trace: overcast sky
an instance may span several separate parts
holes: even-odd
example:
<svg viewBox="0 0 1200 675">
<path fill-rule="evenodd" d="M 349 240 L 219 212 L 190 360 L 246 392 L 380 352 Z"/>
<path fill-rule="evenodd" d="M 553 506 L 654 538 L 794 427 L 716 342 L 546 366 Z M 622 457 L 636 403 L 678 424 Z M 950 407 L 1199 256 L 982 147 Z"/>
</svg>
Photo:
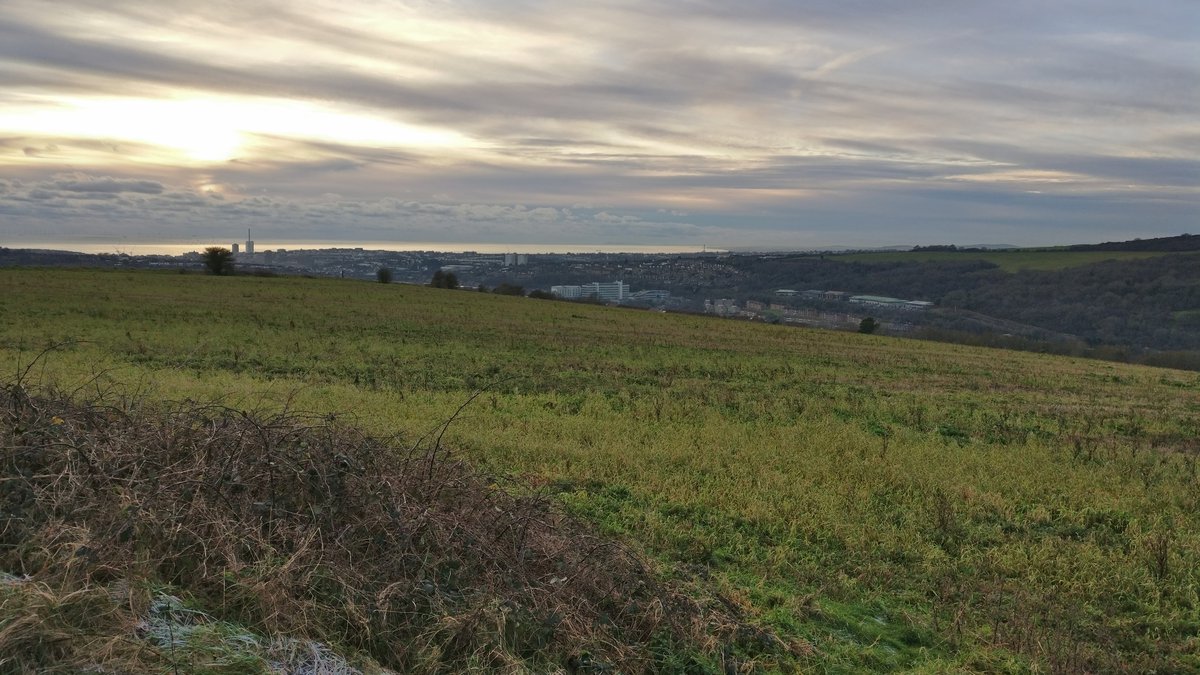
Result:
<svg viewBox="0 0 1200 675">
<path fill-rule="evenodd" d="M 431 241 L 809 247 L 944 243 L 1054 244 L 1200 232 L 1200 3 L 1193 0 L 767 0 L 670 2 L 324 0 L 255 1 L 0 0 L 0 241 L 234 241 L 253 225 L 258 240 Z"/>
</svg>

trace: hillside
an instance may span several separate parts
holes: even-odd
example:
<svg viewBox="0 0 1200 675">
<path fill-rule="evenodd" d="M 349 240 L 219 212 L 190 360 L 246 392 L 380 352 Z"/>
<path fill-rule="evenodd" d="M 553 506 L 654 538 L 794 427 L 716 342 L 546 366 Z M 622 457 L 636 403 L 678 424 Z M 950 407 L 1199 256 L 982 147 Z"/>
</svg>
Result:
<svg viewBox="0 0 1200 675">
<path fill-rule="evenodd" d="M 1079 244 L 1066 247 L 1072 251 L 1122 251 L 1129 252 L 1144 251 L 1167 252 L 1200 251 L 1200 235 L 1183 234 L 1178 236 L 1111 242 L 1105 242 L 1097 244 Z"/>
<path fill-rule="evenodd" d="M 1144 350 L 1200 350 L 1195 311 L 1200 309 L 1200 255 L 1184 253 L 1038 251 L 894 253 L 820 259 L 810 256 L 793 256 L 764 261 L 736 261 L 753 280 L 743 283 L 751 294 L 770 301 L 773 288 L 829 289 L 933 301 L 943 308 L 966 310 L 1075 337 L 1089 345 L 1121 346 L 1134 353 Z M 1061 261 L 1042 269 L 1007 270 L 989 257 L 1013 256 L 1012 260 L 1046 256 Z M 955 322 L 921 316 L 920 321 L 942 328 L 958 328 Z M 1080 258 L 1079 264 L 1062 263 L 1063 258 Z M 724 290 L 736 294 L 736 287 Z"/>
<path fill-rule="evenodd" d="M 984 261 L 1008 272 L 1016 272 L 1022 270 L 1060 270 L 1114 260 L 1134 260 L 1162 256 L 1169 251 L 1158 249 L 1101 248 L 1097 247 L 1071 247 L 1067 249 L 1026 249 L 934 251 L 899 251 L 852 253 L 829 256 L 834 260 L 869 263 L 895 263 Z"/>
<path fill-rule="evenodd" d="M 1109 671 L 1186 670 L 1200 667 L 1194 638 L 1200 628 L 1200 523 L 1196 466 L 1200 376 L 1194 373 L 906 340 L 405 286 L 317 279 L 232 277 L 78 270 L 0 270 L 0 369 L 14 374 L 50 343 L 65 343 L 27 373 L 31 384 L 54 384 L 81 397 L 130 390 L 149 400 L 217 400 L 232 409 L 350 412 L 349 425 L 408 444 L 436 429 L 476 392 L 485 389 L 447 429 L 442 443 L 483 472 L 541 492 L 570 515 L 654 562 L 657 577 L 696 594 L 713 593 L 737 619 L 780 638 L 738 643 L 735 662 L 748 668 Z M 711 645 L 696 669 L 722 664 L 721 645 Z"/>
</svg>

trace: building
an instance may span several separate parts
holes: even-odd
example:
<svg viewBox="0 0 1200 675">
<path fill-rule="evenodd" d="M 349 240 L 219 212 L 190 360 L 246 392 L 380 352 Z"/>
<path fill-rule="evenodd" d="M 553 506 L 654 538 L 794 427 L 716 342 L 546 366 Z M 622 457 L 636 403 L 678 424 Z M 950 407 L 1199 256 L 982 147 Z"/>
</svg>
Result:
<svg viewBox="0 0 1200 675">
<path fill-rule="evenodd" d="M 515 266 L 517 263 L 517 253 L 504 253 L 504 266 L 509 267 Z"/>
<path fill-rule="evenodd" d="M 591 298 L 606 302 L 623 302 L 631 298 L 629 287 L 627 283 L 618 280 L 613 282 L 594 282 L 577 286 L 571 285 L 557 285 L 551 286 L 550 292 L 557 297 L 565 299 L 576 299 Z"/>
<path fill-rule="evenodd" d="M 524 266 L 528 264 L 528 254 L 516 254 L 516 265 L 520 266 Z"/>
<path fill-rule="evenodd" d="M 231 244 L 231 252 L 236 255 L 240 252 L 240 247 L 239 243 L 235 242 Z"/>
<path fill-rule="evenodd" d="M 254 242 L 251 238 L 251 232 L 249 227 L 247 230 L 246 251 L 245 251 L 247 255 L 254 255 Z"/>
<path fill-rule="evenodd" d="M 631 293 L 628 298 L 629 301 L 642 303 L 655 304 L 664 303 L 670 300 L 670 292 L 666 290 L 653 289 L 649 289 Z"/>
<path fill-rule="evenodd" d="M 738 307 L 735 300 L 730 298 L 723 298 L 725 299 L 710 300 L 706 298 L 704 308 L 705 313 L 714 314 L 721 316 L 731 316 L 738 313 Z"/>
<path fill-rule="evenodd" d="M 595 282 L 581 286 L 582 297 L 589 298 L 595 298 L 603 301 L 620 302 L 626 299 L 629 294 L 629 285 L 619 280 L 612 282 Z"/>
<path fill-rule="evenodd" d="M 877 307 L 907 310 L 924 310 L 933 306 L 933 302 L 923 301 L 912 301 L 889 297 L 881 296 L 860 295 L 852 296 L 849 300 L 851 303 Z"/>
</svg>

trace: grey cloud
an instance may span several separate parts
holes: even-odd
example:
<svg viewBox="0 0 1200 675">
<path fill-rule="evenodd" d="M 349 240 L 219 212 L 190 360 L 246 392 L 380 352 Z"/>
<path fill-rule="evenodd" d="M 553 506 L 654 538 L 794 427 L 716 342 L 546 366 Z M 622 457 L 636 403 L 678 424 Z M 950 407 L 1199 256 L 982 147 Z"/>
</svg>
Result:
<svg viewBox="0 0 1200 675">
<path fill-rule="evenodd" d="M 1166 157 L 1138 157 L 1111 155 L 1100 152 L 1090 154 L 1063 152 L 1052 152 L 1015 145 L 956 140 L 929 139 L 929 143 L 1013 167 L 1030 170 L 1059 171 L 1115 180 L 1123 184 L 1138 184 L 1148 186 L 1175 186 L 1187 188 L 1200 188 L 1200 158 Z"/>
<path fill-rule="evenodd" d="M 632 214 L 597 211 L 583 213 L 542 205 L 429 202 L 389 198 L 370 200 L 325 199 L 301 202 L 256 196 L 233 201 L 215 200 L 194 191 L 171 189 L 155 194 L 72 193 L 37 186 L 18 194 L 0 192 L 0 212 L 35 219 L 53 214 L 62 230 L 80 236 L 96 225 L 95 217 L 128 221 L 132 226 L 157 232 L 159 236 L 182 236 L 198 227 L 215 233 L 250 225 L 277 238 L 329 237 L 332 232 L 399 238 L 418 235 L 427 241 L 450 232 L 458 237 L 476 238 L 490 232 L 502 241 L 510 233 L 520 233 L 526 240 L 545 241 L 548 231 L 590 242 L 586 234 L 611 225 L 624 226 L 651 238 L 662 235 L 663 231 L 680 232 L 696 226 L 675 222 L 661 222 Z"/>
<path fill-rule="evenodd" d="M 171 168 L 157 182 L 109 169 L 112 178 L 46 179 L 65 167 L 43 150 L 54 142 L 68 158 L 76 148 L 112 154 L 118 167 L 123 149 L 77 139 L 9 138 L 0 142 L 45 201 L 68 213 L 90 194 L 123 195 L 120 200 L 97 199 L 114 220 L 149 221 L 161 215 L 180 223 L 303 220 L 311 228 L 442 233 L 515 232 L 593 231 L 643 237 L 722 232 L 836 232 L 838 227 L 865 227 L 877 233 L 906 228 L 1028 224 L 1031 238 L 1057 223 L 1066 232 L 1089 220 L 1113 229 L 1122 218 L 1129 228 L 1193 224 L 1200 176 L 1200 63 L 1191 48 L 1200 5 L 1173 0 L 1095 1 L 866 0 L 642 2 L 635 6 L 480 0 L 389 10 L 457 15 L 558 40 L 564 51 L 527 60 L 391 35 L 329 21 L 292 3 L 258 2 L 206 6 L 190 3 L 75 0 L 72 5 L 173 31 L 173 36 L 266 34 L 420 68 L 427 77 L 397 78 L 387 70 L 341 65 L 252 64 L 237 57 L 195 59 L 138 34 L 112 39 L 76 27 L 39 21 L 36 4 L 17 1 L 0 29 L 0 78 L 10 85 L 3 102 L 26 90 L 144 96 L 179 86 L 214 93 L 307 99 L 370 108 L 376 115 L 452 128 L 481 141 L 475 154 L 345 145 L 311 140 L 263 138 L 273 154 L 199 169 Z M 1076 176 L 1041 195 L 988 176 L 998 172 L 1059 171 Z M 231 188 L 224 200 L 179 188 L 206 180 Z M 685 203 L 689 223 L 659 224 L 655 213 Z M 7 191 L 9 209 L 34 191 Z M 578 202 L 598 205 L 575 214 L 561 208 Z M 312 199 L 330 191 L 340 199 Z"/>
<path fill-rule="evenodd" d="M 92 192 L 101 193 L 118 193 L 127 192 L 147 194 L 161 194 L 165 188 L 160 182 L 145 180 L 131 180 L 102 177 L 83 180 L 67 180 L 55 182 L 55 187 L 63 191 L 86 193 Z"/>
</svg>

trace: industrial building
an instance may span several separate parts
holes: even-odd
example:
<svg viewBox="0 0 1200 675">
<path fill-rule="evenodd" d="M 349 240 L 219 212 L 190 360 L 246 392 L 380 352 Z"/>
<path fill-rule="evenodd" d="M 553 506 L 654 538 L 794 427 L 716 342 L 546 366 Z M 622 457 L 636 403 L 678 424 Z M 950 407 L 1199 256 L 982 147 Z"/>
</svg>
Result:
<svg viewBox="0 0 1200 675">
<path fill-rule="evenodd" d="M 553 285 L 550 290 L 551 294 L 559 298 L 566 299 L 578 299 L 582 297 L 582 290 L 580 286 L 576 285 Z"/>
<path fill-rule="evenodd" d="M 913 310 L 923 310 L 933 306 L 934 303 L 926 301 L 913 301 L 883 296 L 861 295 L 849 297 L 850 303 L 879 307 Z"/>
<path fill-rule="evenodd" d="M 575 299 L 592 298 L 608 302 L 622 302 L 629 298 L 630 293 L 628 284 L 620 280 L 611 282 L 595 282 L 578 286 L 568 285 L 559 285 L 551 286 L 551 293 L 557 297 L 565 299 Z"/>
</svg>

